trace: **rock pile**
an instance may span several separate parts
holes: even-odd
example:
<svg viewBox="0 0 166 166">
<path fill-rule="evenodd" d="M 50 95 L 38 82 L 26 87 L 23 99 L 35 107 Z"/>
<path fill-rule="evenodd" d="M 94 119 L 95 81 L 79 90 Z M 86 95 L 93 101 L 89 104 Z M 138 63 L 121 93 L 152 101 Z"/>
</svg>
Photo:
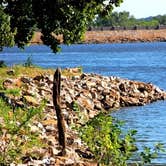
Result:
<svg viewBox="0 0 166 166">
<path fill-rule="evenodd" d="M 153 102 L 157 100 L 164 100 L 166 97 L 166 92 L 162 90 L 156 86 L 150 83 L 146 83 L 124 79 L 116 77 L 107 77 L 94 74 L 86 74 L 84 73 L 80 76 L 74 76 L 71 78 L 62 76 L 61 87 L 61 100 L 62 108 L 66 117 L 69 116 L 69 113 L 73 112 L 73 102 L 77 103 L 82 112 L 88 115 L 87 116 L 91 118 L 95 115 L 102 110 L 109 110 L 122 107 L 129 106 L 141 106 Z M 53 109 L 52 95 L 53 77 L 52 75 L 47 75 L 45 76 L 41 75 L 33 78 L 23 77 L 14 80 L 6 79 L 3 84 L 6 89 L 14 87 L 19 85 L 22 89 L 21 94 L 21 98 L 17 99 L 18 103 L 24 99 L 29 105 L 33 105 L 35 106 L 39 105 L 41 100 L 46 99 L 47 101 L 47 109 Z"/>
<path fill-rule="evenodd" d="M 10 89 L 18 87 L 22 90 L 19 97 L 15 97 L 9 96 L 9 97 L 13 102 L 16 105 L 24 107 L 26 102 L 26 107 L 31 106 L 38 106 L 43 99 L 47 100 L 46 107 L 44 111 L 45 117 L 42 123 L 39 122 L 32 126 L 32 131 L 42 130 L 41 137 L 46 140 L 49 145 L 49 151 L 51 151 L 51 154 L 43 156 L 43 160 L 39 162 L 44 162 L 42 161 L 47 158 L 51 162 L 58 164 L 58 163 L 63 164 L 61 163 L 72 164 L 76 162 L 76 160 L 82 163 L 79 159 L 80 152 L 78 149 L 82 147 L 81 140 L 77 138 L 76 134 L 70 129 L 70 125 L 74 123 L 83 123 L 93 117 L 97 114 L 103 110 L 108 111 L 112 109 L 128 106 L 139 106 L 156 101 L 157 100 L 162 100 L 166 99 L 166 92 L 160 89 L 156 86 L 149 83 L 145 83 L 141 82 L 133 81 L 116 77 L 106 77 L 94 74 L 87 74 L 83 73 L 81 76 L 77 76 L 69 77 L 62 76 L 61 81 L 61 107 L 67 123 L 66 124 L 67 131 L 66 132 L 68 141 L 68 145 L 67 149 L 70 155 L 62 160 L 55 155 L 59 153 L 58 147 L 58 143 L 54 134 L 57 133 L 57 129 L 55 128 L 56 122 L 56 118 L 52 100 L 53 75 L 40 75 L 33 78 L 29 78 L 24 76 L 20 78 L 16 79 L 6 79 L 3 83 L 4 89 Z M 43 154 L 49 154 L 44 151 Z M 78 108 L 74 108 L 75 105 Z M 57 157 L 49 157 L 51 156 L 55 156 Z M 2 96 L 6 98 L 7 96 Z"/>
<path fill-rule="evenodd" d="M 109 110 L 122 107 L 129 106 L 141 106 L 153 102 L 157 100 L 162 100 L 166 98 L 166 93 L 154 85 L 147 83 L 140 82 L 123 79 L 116 77 L 104 77 L 99 75 L 93 74 L 82 74 L 80 77 L 76 76 L 71 79 L 66 78 L 62 78 L 62 102 L 65 108 L 64 108 L 67 112 L 71 112 L 71 104 L 73 100 L 78 104 L 81 111 L 89 115 L 87 116 L 91 118 L 102 110 Z"/>
</svg>

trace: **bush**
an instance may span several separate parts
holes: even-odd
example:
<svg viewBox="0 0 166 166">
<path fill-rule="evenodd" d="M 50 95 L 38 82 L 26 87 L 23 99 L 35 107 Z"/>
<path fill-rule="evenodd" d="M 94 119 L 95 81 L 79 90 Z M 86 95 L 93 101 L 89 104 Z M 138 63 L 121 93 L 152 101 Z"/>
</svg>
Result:
<svg viewBox="0 0 166 166">
<path fill-rule="evenodd" d="M 29 56 L 26 61 L 23 65 L 23 66 L 28 67 L 32 67 L 33 66 L 32 57 L 33 56 Z"/>
<path fill-rule="evenodd" d="M 107 115 L 101 114 L 97 116 L 82 128 L 80 130 L 80 134 L 82 139 L 88 146 L 94 155 L 97 161 L 101 164 L 108 165 L 125 166 L 126 164 L 126 160 L 128 160 L 132 155 L 133 150 L 135 150 L 135 138 L 133 137 L 136 132 L 135 130 L 130 131 L 126 134 L 122 133 L 122 131 L 120 128 L 122 124 L 122 122 L 120 122 L 114 119 L 109 115 Z"/>
<path fill-rule="evenodd" d="M 7 66 L 3 60 L 0 60 L 0 68 L 7 67 Z"/>
<path fill-rule="evenodd" d="M 136 139 L 135 141 L 134 135 L 138 132 L 135 130 L 131 130 L 127 132 L 124 133 L 121 128 L 123 124 L 123 122 L 119 121 L 118 120 L 111 117 L 110 115 L 100 114 L 90 121 L 83 127 L 82 127 L 78 130 L 83 141 L 86 143 L 90 150 L 94 155 L 97 162 L 102 165 L 117 166 L 127 166 L 127 162 L 133 155 L 137 149 L 135 145 Z M 152 149 L 151 149 L 147 147 L 144 148 L 144 151 L 139 154 L 141 162 L 135 164 L 138 166 L 139 165 L 144 165 L 151 162 L 152 159 L 157 158 L 159 152 L 163 151 L 163 147 L 162 144 L 158 144 Z"/>
</svg>

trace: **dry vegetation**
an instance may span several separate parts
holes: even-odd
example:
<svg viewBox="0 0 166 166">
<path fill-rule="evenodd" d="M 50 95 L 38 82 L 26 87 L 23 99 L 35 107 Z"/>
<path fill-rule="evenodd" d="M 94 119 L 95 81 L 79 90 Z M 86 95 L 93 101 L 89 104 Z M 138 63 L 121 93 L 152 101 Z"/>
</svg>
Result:
<svg viewBox="0 0 166 166">
<path fill-rule="evenodd" d="M 85 34 L 84 41 L 82 42 L 89 43 L 115 43 L 134 42 L 145 42 L 162 41 L 166 41 L 166 29 L 161 29 L 157 30 L 125 30 L 105 31 L 87 31 Z M 41 44 L 42 42 L 40 38 L 41 34 L 40 32 L 36 32 L 33 37 L 32 42 L 34 44 Z M 61 40 L 62 43 L 62 36 L 58 36 Z"/>
</svg>

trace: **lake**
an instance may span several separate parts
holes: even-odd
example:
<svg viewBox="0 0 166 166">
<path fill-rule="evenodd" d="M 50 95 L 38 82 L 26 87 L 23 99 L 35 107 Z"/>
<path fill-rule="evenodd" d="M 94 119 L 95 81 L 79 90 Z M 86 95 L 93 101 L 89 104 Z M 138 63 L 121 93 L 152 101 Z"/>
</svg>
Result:
<svg viewBox="0 0 166 166">
<path fill-rule="evenodd" d="M 62 52 L 57 54 L 53 54 L 48 47 L 44 46 L 39 46 L 35 45 L 28 47 L 23 51 L 21 51 L 15 47 L 11 49 L 12 48 L 5 48 L 3 52 L 0 52 L 0 60 L 4 60 L 7 65 L 11 66 L 15 64 L 25 63 L 26 60 L 30 55 L 33 63 L 39 66 L 46 68 L 55 68 L 59 67 L 64 68 L 71 67 L 82 66 L 84 72 L 92 73 L 97 73 L 102 75 L 111 76 L 117 76 L 134 80 L 149 82 L 153 83 L 161 88 L 166 90 L 166 43 L 158 42 L 153 43 L 138 43 L 116 44 L 83 44 L 77 45 L 77 44 L 69 46 L 62 45 Z M 111 114 L 114 116 L 119 118 L 117 119 L 125 120 L 126 122 L 125 129 L 136 129 L 138 132 L 136 136 L 137 140 L 137 143 L 140 148 L 145 145 L 152 147 L 154 143 L 160 142 L 166 144 L 166 101 L 159 101 L 145 106 L 139 107 L 134 107 L 124 108 Z M 154 165 L 156 164 L 161 165 L 166 165 L 166 155 L 161 154 L 158 159 L 153 161 Z"/>
</svg>

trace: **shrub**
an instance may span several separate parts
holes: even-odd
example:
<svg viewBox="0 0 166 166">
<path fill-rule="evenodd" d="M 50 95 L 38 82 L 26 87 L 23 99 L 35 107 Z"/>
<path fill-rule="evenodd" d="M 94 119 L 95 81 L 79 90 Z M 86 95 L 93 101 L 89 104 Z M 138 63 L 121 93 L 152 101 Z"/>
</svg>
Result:
<svg viewBox="0 0 166 166">
<path fill-rule="evenodd" d="M 32 67 L 33 65 L 32 58 L 31 54 L 30 57 L 29 55 L 26 61 L 23 65 L 23 66 L 28 67 Z"/>
<path fill-rule="evenodd" d="M 0 60 L 0 68 L 7 67 L 7 66 L 3 60 Z"/>
<path fill-rule="evenodd" d="M 90 121 L 83 127 L 79 128 L 79 132 L 82 139 L 87 145 L 91 151 L 94 155 L 97 162 L 102 165 L 117 166 L 127 166 L 127 163 L 129 159 L 130 159 L 137 149 L 136 145 L 135 144 L 136 140 L 135 140 L 134 136 L 137 132 L 136 130 L 132 130 L 125 132 L 123 132 L 121 128 L 124 122 L 118 121 L 119 120 L 112 118 L 110 115 L 100 114 Z M 151 160 L 157 157 L 159 152 L 163 151 L 163 147 L 162 144 L 158 144 L 153 148 L 155 149 L 151 149 L 147 147 L 145 147 L 143 152 L 140 153 L 140 158 L 141 162 L 135 164 L 138 166 L 139 165 L 144 165 L 151 162 Z"/>
<path fill-rule="evenodd" d="M 99 114 L 101 115 L 96 116 L 94 119 L 87 123 L 84 127 L 80 129 L 80 133 L 81 137 L 83 140 L 88 146 L 94 155 L 97 161 L 102 164 L 107 165 L 111 165 L 122 166 L 126 165 L 126 160 L 130 158 L 134 149 L 135 145 L 134 146 L 135 138 L 133 137 L 136 132 L 135 130 L 130 131 L 126 134 L 125 135 L 123 134 L 121 129 L 120 128 L 122 124 L 121 122 L 117 121 L 114 119 L 109 115 Z"/>
</svg>

